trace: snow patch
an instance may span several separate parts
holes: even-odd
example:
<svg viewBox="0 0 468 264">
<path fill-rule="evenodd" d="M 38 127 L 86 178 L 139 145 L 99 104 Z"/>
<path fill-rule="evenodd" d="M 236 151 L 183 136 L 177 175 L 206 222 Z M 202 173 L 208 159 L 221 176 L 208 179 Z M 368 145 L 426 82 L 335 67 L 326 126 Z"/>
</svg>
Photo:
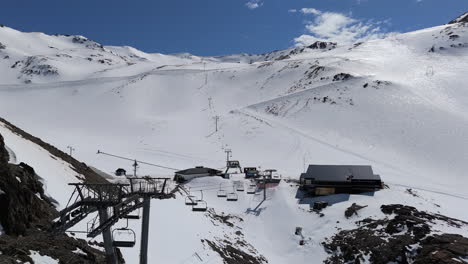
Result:
<svg viewBox="0 0 468 264">
<path fill-rule="evenodd" d="M 50 257 L 46 255 L 42 255 L 38 252 L 36 251 L 30 250 L 30 256 L 33 261 L 33 263 L 50 264 L 59 264 L 59 261 Z"/>
</svg>

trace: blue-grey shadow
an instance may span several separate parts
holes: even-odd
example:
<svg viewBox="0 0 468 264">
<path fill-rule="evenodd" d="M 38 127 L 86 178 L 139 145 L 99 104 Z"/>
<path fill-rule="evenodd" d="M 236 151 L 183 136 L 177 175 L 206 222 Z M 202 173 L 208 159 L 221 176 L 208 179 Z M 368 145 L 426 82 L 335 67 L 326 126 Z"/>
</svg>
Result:
<svg viewBox="0 0 468 264">
<path fill-rule="evenodd" d="M 320 201 L 327 202 L 329 206 L 330 205 L 348 201 L 350 197 L 351 193 L 345 193 L 335 194 L 323 196 L 314 196 L 314 195 L 299 188 L 298 189 L 295 196 L 295 197 L 298 201 L 299 204 L 308 204 L 312 209 L 314 202 L 316 202 Z M 372 192 L 368 192 L 364 193 L 358 193 L 362 195 L 372 196 L 375 194 Z"/>
<path fill-rule="evenodd" d="M 255 215 L 255 216 L 259 216 L 266 208 L 267 207 L 261 207 L 261 206 L 264 202 L 266 200 L 262 200 L 256 207 L 252 209 L 253 208 L 247 208 L 247 211 L 246 209 L 245 213 Z"/>
<path fill-rule="evenodd" d="M 295 196 L 295 197 L 298 201 L 299 204 L 309 204 L 312 209 L 314 202 L 321 201 L 328 202 L 328 205 L 331 205 L 347 201 L 349 200 L 351 194 L 357 195 L 374 196 L 375 192 L 368 192 L 346 193 L 342 193 L 330 195 L 322 196 L 315 196 L 309 192 L 307 192 L 299 188 L 298 189 Z"/>
</svg>

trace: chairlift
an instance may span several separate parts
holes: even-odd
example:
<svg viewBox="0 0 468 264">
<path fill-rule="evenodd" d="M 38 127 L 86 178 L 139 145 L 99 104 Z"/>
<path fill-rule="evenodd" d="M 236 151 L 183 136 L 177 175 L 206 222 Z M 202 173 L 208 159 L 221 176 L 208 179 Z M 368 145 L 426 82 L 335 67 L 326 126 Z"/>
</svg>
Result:
<svg viewBox="0 0 468 264">
<path fill-rule="evenodd" d="M 136 220 L 140 219 L 140 209 L 135 210 L 133 213 L 130 213 L 126 215 L 123 216 L 123 218 L 128 219 Z"/>
<path fill-rule="evenodd" d="M 112 233 L 113 242 L 112 242 L 114 247 L 134 247 L 136 242 L 136 236 L 135 232 L 131 229 L 128 228 L 128 218 L 127 220 L 127 224 L 125 227 L 114 229 Z"/>
<path fill-rule="evenodd" d="M 187 197 L 185 199 L 185 204 L 191 206 L 196 205 L 198 200 L 198 198 L 194 195 L 191 194 L 190 187 L 187 194 Z"/>
<path fill-rule="evenodd" d="M 239 192 L 243 192 L 244 190 L 244 184 L 243 183 L 239 183 L 237 186 L 236 190 Z"/>
<path fill-rule="evenodd" d="M 193 205 L 192 206 L 192 211 L 202 212 L 207 211 L 207 204 L 206 202 L 202 200 L 203 201 L 197 201 L 197 203 Z"/>
<path fill-rule="evenodd" d="M 233 188 L 232 192 L 228 193 L 227 196 L 227 201 L 236 201 L 238 200 L 238 196 L 236 192 L 235 191 L 235 186 L 233 186 Z"/>
<path fill-rule="evenodd" d="M 227 197 L 227 192 L 223 189 L 222 188 L 222 184 L 220 184 L 220 188 L 217 193 L 217 197 Z"/>
<path fill-rule="evenodd" d="M 227 201 L 237 201 L 238 199 L 238 195 L 236 193 L 232 192 L 232 193 L 227 194 Z"/>
<path fill-rule="evenodd" d="M 194 206 L 192 205 L 197 205 L 197 198 L 195 196 L 191 195 L 190 195 L 186 197 L 185 200 L 185 204 L 187 205 Z"/>
<path fill-rule="evenodd" d="M 116 247 L 134 247 L 136 242 L 136 237 L 135 232 L 131 229 L 124 227 L 125 228 L 120 228 L 114 229 L 113 234 L 112 232 L 113 242 L 113 246 Z"/>
<path fill-rule="evenodd" d="M 247 190 L 247 194 L 255 194 L 256 192 L 256 190 L 257 186 L 253 184 L 249 185 L 249 186 Z"/>
<path fill-rule="evenodd" d="M 140 218 L 139 214 L 128 214 L 127 216 L 126 214 L 123 218 L 134 220 L 136 220 L 140 219 Z"/>
<path fill-rule="evenodd" d="M 207 211 L 207 205 L 206 201 L 203 200 L 203 192 L 204 191 L 200 190 L 201 195 L 200 198 L 195 200 L 196 202 L 196 204 L 193 204 L 192 207 L 192 211 L 201 212 Z"/>
</svg>

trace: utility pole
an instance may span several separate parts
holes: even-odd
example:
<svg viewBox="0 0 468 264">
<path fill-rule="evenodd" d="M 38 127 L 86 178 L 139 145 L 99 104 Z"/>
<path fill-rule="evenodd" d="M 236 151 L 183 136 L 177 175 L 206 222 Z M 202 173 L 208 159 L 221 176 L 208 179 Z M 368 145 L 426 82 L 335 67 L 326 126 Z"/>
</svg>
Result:
<svg viewBox="0 0 468 264">
<path fill-rule="evenodd" d="M 134 177 L 137 177 L 136 174 L 137 169 L 138 165 L 137 161 L 135 158 L 134 163 L 132 166 L 134 167 Z"/>
<path fill-rule="evenodd" d="M 67 149 L 69 149 L 69 155 L 72 156 L 72 152 L 75 151 L 75 150 L 76 149 L 71 146 L 67 146 Z"/>
<path fill-rule="evenodd" d="M 147 264 L 148 240 L 149 236 L 149 229 L 150 207 L 150 200 L 151 198 L 147 195 L 145 195 L 143 199 L 143 214 L 142 223 L 140 253 L 140 264 Z"/>
<path fill-rule="evenodd" d="M 226 158 L 228 163 L 229 160 L 229 157 L 232 156 L 232 154 L 231 156 L 232 150 L 230 149 L 226 149 L 225 152 L 227 155 L 226 157 L 228 158 Z"/>
<path fill-rule="evenodd" d="M 204 66 L 205 81 L 205 86 L 207 83 L 207 77 L 206 68 L 206 64 L 207 63 L 203 62 Z"/>
<path fill-rule="evenodd" d="M 212 109 L 212 97 L 210 97 L 208 98 L 209 104 L 209 109 Z"/>
<path fill-rule="evenodd" d="M 266 176 L 264 172 L 263 177 L 263 181 L 264 195 L 264 199 L 263 199 L 265 202 L 266 198 Z"/>
<path fill-rule="evenodd" d="M 214 117 L 215 123 L 215 131 L 218 132 L 218 126 L 219 116 L 218 115 Z"/>
</svg>

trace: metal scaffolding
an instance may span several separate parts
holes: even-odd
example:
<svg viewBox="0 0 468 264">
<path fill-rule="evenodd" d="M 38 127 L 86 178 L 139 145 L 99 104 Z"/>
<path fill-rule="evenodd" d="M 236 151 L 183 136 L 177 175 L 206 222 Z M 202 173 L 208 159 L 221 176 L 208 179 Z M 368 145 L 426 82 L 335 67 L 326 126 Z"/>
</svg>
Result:
<svg viewBox="0 0 468 264">
<path fill-rule="evenodd" d="M 147 264 L 147 259 L 149 228 L 150 204 L 151 199 L 167 199 L 173 197 L 175 189 L 169 193 L 167 183 L 168 178 L 135 177 L 133 178 L 128 178 L 129 183 L 123 184 L 103 184 L 69 183 L 75 188 L 65 209 L 60 212 L 59 220 L 55 222 L 54 229 L 56 233 L 60 233 L 64 232 L 86 218 L 88 215 L 97 211 L 99 215 L 99 222 L 94 221 L 89 227 L 88 225 L 87 236 L 93 238 L 101 234 L 103 235 L 105 250 L 108 264 L 118 264 L 118 259 L 115 251 L 111 229 L 113 225 L 123 218 L 131 218 L 129 215 L 136 210 L 142 207 L 143 209 L 140 257 L 140 264 Z"/>
</svg>

